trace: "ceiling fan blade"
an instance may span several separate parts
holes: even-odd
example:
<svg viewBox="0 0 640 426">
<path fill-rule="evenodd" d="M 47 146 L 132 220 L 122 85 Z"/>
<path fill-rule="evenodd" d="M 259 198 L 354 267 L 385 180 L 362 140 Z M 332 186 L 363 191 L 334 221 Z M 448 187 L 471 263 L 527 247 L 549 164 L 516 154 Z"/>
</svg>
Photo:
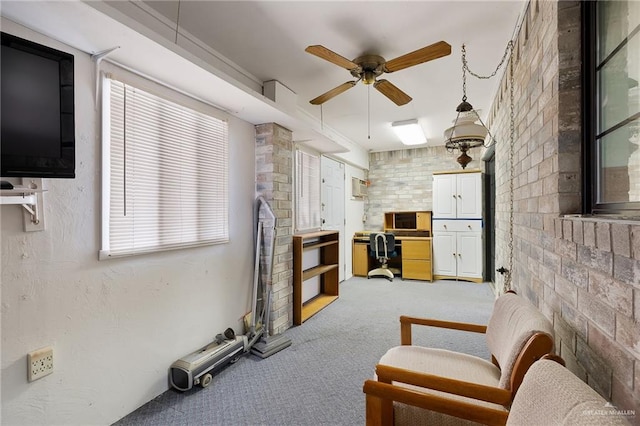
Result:
<svg viewBox="0 0 640 426">
<path fill-rule="evenodd" d="M 401 106 L 406 104 L 412 100 L 412 98 L 401 90 L 396 86 L 385 79 L 381 79 L 374 83 L 374 88 L 376 89 L 396 104 L 396 105 Z"/>
<path fill-rule="evenodd" d="M 356 85 L 356 81 L 348 81 L 339 86 L 338 86 L 315 98 L 309 102 L 314 105 L 318 105 L 322 104 L 327 101 L 340 94 Z"/>
<path fill-rule="evenodd" d="M 358 65 L 351 61 L 321 45 L 313 45 L 307 47 L 305 51 L 314 55 L 320 58 L 328 61 L 343 68 L 350 70 L 358 68 Z"/>
<path fill-rule="evenodd" d="M 401 56 L 386 62 L 385 67 L 385 71 L 389 73 L 400 70 L 448 55 L 451 53 L 451 47 L 447 42 L 441 41 Z"/>
</svg>

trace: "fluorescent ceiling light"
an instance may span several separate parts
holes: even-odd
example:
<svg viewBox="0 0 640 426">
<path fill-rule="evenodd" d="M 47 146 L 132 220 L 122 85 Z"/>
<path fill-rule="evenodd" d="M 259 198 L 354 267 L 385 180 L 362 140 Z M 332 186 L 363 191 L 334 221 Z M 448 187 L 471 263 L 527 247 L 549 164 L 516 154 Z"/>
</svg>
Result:
<svg viewBox="0 0 640 426">
<path fill-rule="evenodd" d="M 425 144 L 427 140 L 422 128 L 419 124 L 417 119 L 393 122 L 391 126 L 403 144 L 408 145 L 414 145 Z"/>
</svg>

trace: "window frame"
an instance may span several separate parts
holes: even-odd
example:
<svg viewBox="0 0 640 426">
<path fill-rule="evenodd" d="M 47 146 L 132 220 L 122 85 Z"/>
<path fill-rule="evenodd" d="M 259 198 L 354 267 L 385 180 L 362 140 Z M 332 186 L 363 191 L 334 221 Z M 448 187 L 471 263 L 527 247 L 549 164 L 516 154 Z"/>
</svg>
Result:
<svg viewBox="0 0 640 426">
<path fill-rule="evenodd" d="M 598 55 L 599 28 L 598 23 L 598 0 L 581 2 L 582 54 L 582 117 L 583 139 L 583 170 L 582 213 L 586 215 L 600 215 L 631 216 L 635 217 L 640 216 L 640 201 L 617 202 L 603 203 L 598 202 L 600 178 L 598 141 L 638 117 L 632 116 L 598 134 L 599 112 L 598 71 L 599 62 Z M 612 52 L 607 59 L 628 42 L 630 38 L 628 35 Z M 631 31 L 631 37 L 640 37 L 637 32 Z"/>
<path fill-rule="evenodd" d="M 105 72 L 101 72 L 102 94 L 102 208 L 101 231 L 102 241 L 99 256 L 100 260 L 188 248 L 227 243 L 229 239 L 229 138 L 228 119 L 216 109 L 160 83 L 151 81 L 116 67 L 108 67 L 117 70 L 115 76 Z M 130 246 L 116 251 L 111 240 L 112 216 L 112 154 L 113 142 L 111 138 L 112 117 L 111 102 L 111 79 L 121 85 L 130 87 L 159 99 L 157 117 L 158 121 L 167 122 L 162 118 L 168 109 L 173 109 L 180 114 L 190 114 L 193 120 L 188 128 L 198 135 L 202 134 L 202 116 L 208 116 L 205 120 L 215 126 L 216 134 L 206 133 L 217 141 L 211 143 L 222 150 L 214 152 L 215 162 L 208 155 L 205 164 L 215 164 L 204 169 L 200 167 L 204 160 L 198 158 L 198 149 L 202 148 L 202 139 L 197 136 L 191 138 L 196 145 L 189 145 L 190 150 L 185 155 L 196 158 L 195 169 L 191 169 L 189 183 L 195 179 L 197 188 L 201 188 L 202 170 L 208 170 L 204 174 L 215 172 L 211 180 L 207 179 L 204 186 L 214 190 L 209 197 L 201 198 L 201 189 L 186 191 L 178 190 L 178 198 L 182 206 L 186 205 L 189 210 L 183 219 L 183 212 L 179 214 L 178 222 L 164 227 L 161 222 L 147 223 L 156 226 L 155 231 L 157 238 L 156 244 L 139 248 L 132 241 Z M 180 230 L 180 242 L 162 243 L 170 231 L 176 232 L 184 219 L 193 224 L 193 209 L 198 209 L 196 222 L 197 228 L 184 232 Z M 210 204 L 210 199 L 215 199 L 215 210 L 219 213 L 204 220 L 200 216 Z M 165 214 L 176 214 L 175 205 L 162 210 L 163 203 L 158 202 L 156 211 L 161 218 Z M 158 148 L 159 161 L 166 157 L 166 149 Z M 184 155 L 180 155 L 180 159 L 171 160 L 172 165 L 178 164 L 182 167 Z M 168 188 L 161 183 L 167 180 L 159 173 L 157 183 L 163 188 Z M 124 159 L 121 165 L 125 167 L 128 160 Z M 179 149 L 185 149 L 181 141 Z M 218 202 L 220 193 L 224 198 Z M 184 193 L 187 199 L 182 199 Z M 180 213 L 185 209 L 179 208 Z M 186 234 L 189 238 L 183 239 Z"/>
</svg>

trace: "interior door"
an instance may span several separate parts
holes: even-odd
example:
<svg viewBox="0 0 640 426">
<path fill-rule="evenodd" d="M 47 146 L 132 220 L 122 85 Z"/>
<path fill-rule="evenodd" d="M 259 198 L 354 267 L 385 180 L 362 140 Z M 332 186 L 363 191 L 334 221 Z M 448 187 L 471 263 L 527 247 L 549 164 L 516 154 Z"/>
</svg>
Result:
<svg viewBox="0 0 640 426">
<path fill-rule="evenodd" d="M 495 283 L 495 233 L 495 170 L 495 156 L 493 153 L 489 159 L 485 161 L 485 181 L 484 185 L 485 191 L 484 205 L 485 211 L 485 233 L 484 237 L 485 245 L 485 274 L 487 279 L 493 283 Z"/>
<path fill-rule="evenodd" d="M 339 231 L 339 281 L 343 281 L 345 276 L 345 251 L 346 247 L 345 228 L 345 168 L 344 164 L 324 156 L 321 156 L 321 221 L 323 230 L 335 230 Z"/>
</svg>

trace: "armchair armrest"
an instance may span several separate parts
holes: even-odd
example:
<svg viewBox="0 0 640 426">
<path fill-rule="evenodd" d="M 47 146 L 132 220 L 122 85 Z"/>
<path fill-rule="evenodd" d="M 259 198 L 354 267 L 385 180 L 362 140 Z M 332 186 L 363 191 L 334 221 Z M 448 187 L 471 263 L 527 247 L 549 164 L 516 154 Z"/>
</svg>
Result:
<svg viewBox="0 0 640 426">
<path fill-rule="evenodd" d="M 363 391 L 366 395 L 366 426 L 372 426 L 393 425 L 393 412 L 385 411 L 384 405 L 395 401 L 425 409 L 435 411 L 484 424 L 501 426 L 506 424 L 508 412 L 472 404 L 462 401 L 445 398 L 435 395 L 428 394 L 397 386 L 372 380 L 368 380 L 364 382 Z"/>
<path fill-rule="evenodd" d="M 487 326 L 475 324 L 458 322 L 446 321 L 431 319 L 404 316 L 400 316 L 401 330 L 401 345 L 411 345 L 412 343 L 411 327 L 413 324 L 418 325 L 438 327 L 478 333 L 486 333 Z"/>
<path fill-rule="evenodd" d="M 510 404 L 512 397 L 511 392 L 505 389 L 434 375 L 395 367 L 386 365 L 378 364 L 376 367 L 376 373 L 378 377 L 378 381 L 390 384 L 395 381 L 425 388 L 444 392 L 479 400 L 502 405 L 506 405 Z"/>
</svg>

